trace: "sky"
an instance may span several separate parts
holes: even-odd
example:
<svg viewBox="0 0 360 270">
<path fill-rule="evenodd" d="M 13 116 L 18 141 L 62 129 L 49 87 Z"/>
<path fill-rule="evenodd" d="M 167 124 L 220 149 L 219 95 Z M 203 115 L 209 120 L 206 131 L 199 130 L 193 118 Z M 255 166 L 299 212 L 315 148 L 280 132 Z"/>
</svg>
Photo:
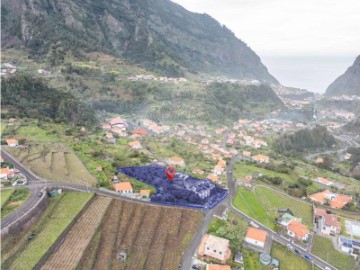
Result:
<svg viewBox="0 0 360 270">
<path fill-rule="evenodd" d="M 226 25 L 239 38 L 247 44 L 258 54 L 269 71 L 273 75 L 284 85 L 295 87 L 304 88 L 314 92 L 323 93 L 329 84 L 346 71 L 360 53 L 360 0 L 354 0 L 226 0 L 172 0 L 191 11 L 201 13 L 207 13 L 222 24 Z"/>
</svg>

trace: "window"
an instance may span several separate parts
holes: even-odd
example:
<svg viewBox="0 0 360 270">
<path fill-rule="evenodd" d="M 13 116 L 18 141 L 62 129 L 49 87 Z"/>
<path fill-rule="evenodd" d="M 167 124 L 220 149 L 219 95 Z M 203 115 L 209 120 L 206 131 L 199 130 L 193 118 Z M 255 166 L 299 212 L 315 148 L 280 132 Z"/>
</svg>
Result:
<svg viewBox="0 0 360 270">
<path fill-rule="evenodd" d="M 213 250 L 215 254 L 216 252 L 215 248 L 214 250 Z"/>
<path fill-rule="evenodd" d="M 222 255 L 222 252 L 220 250 L 219 254 Z"/>
</svg>

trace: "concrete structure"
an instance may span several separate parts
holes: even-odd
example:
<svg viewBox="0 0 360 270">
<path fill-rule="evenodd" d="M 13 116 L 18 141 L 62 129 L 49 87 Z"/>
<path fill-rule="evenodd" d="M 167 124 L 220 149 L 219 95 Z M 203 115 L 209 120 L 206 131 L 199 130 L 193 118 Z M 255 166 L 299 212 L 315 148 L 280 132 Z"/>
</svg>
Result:
<svg viewBox="0 0 360 270">
<path fill-rule="evenodd" d="M 351 254 L 356 255 L 360 255 L 360 240 L 354 239 L 348 238 L 350 237 L 339 236 L 339 245 L 342 251 Z"/>
<path fill-rule="evenodd" d="M 336 216 L 329 214 L 326 213 L 326 210 L 322 209 L 315 209 L 314 212 L 314 218 L 318 228 L 322 234 L 329 235 L 335 235 L 340 233 L 341 228 L 340 223 L 336 217 Z"/>
<path fill-rule="evenodd" d="M 251 227 L 249 227 L 246 235 L 244 239 L 244 241 L 250 244 L 263 248 L 265 245 L 267 234 L 267 232 L 262 230 Z"/>
<path fill-rule="evenodd" d="M 224 264 L 231 255 L 231 252 L 229 248 L 229 240 L 219 237 L 207 234 L 205 234 L 202 239 L 198 248 L 198 255 L 210 258 L 215 259 Z"/>
<path fill-rule="evenodd" d="M 281 225 L 287 227 L 291 221 L 295 220 L 296 221 L 301 222 L 301 218 L 297 218 L 288 213 L 285 213 L 281 218 L 280 222 L 278 223 Z"/>
</svg>

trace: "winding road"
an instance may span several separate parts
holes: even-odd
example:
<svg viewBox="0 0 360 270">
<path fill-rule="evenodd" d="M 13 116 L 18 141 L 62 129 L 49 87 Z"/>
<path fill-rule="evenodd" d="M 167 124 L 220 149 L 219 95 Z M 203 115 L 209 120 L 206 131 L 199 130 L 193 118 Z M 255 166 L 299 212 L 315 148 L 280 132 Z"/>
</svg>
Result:
<svg viewBox="0 0 360 270">
<path fill-rule="evenodd" d="M 71 189 L 83 192 L 92 192 L 101 195 L 124 200 L 144 202 L 139 200 L 128 198 L 109 190 L 93 188 L 85 185 L 57 182 L 51 182 L 37 176 L 9 154 L 1 148 L 1 155 L 5 160 L 14 164 L 19 171 L 27 177 L 28 183 L 25 187 L 29 188 L 30 193 L 27 201 L 15 211 L 1 220 L 1 229 L 5 228 L 13 223 L 18 221 L 22 216 L 27 214 L 35 204 L 39 202 L 41 199 L 40 193 L 44 188 L 55 187 Z M 182 270 L 189 270 L 191 269 L 196 250 L 211 221 L 213 214 L 220 205 L 225 205 L 236 214 L 250 222 L 257 225 L 260 229 L 267 231 L 269 237 L 283 245 L 293 245 L 290 240 L 285 239 L 275 232 L 240 211 L 233 206 L 231 202 L 235 194 L 235 184 L 232 172 L 235 165 L 241 159 L 238 157 L 233 157 L 228 166 L 226 172 L 228 184 L 228 196 L 214 208 L 210 210 L 204 210 L 204 218 L 202 224 L 193 238 L 189 246 L 184 255 L 181 267 Z M 312 256 L 312 263 L 323 269 L 327 267 L 332 270 L 336 270 L 336 268 L 326 262 L 300 247 L 295 247 L 299 250 L 301 250 L 302 256 L 306 254 Z M 171 206 L 163 206 L 166 207 L 173 207 Z"/>
</svg>

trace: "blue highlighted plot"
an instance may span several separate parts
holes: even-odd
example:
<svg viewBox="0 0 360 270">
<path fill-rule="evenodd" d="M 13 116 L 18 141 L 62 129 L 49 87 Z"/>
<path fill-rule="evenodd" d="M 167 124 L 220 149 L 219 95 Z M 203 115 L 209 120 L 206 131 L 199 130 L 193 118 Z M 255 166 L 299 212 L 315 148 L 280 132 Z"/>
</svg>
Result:
<svg viewBox="0 0 360 270">
<path fill-rule="evenodd" d="M 197 179 L 180 172 L 176 172 L 174 179 L 171 181 L 168 180 L 165 172 L 166 167 L 156 164 L 152 164 L 147 166 L 139 166 L 118 168 L 117 171 L 131 177 L 155 187 L 158 192 L 151 197 L 151 201 L 157 203 L 190 207 L 199 208 L 211 209 L 222 200 L 226 197 L 228 191 L 217 186 L 209 180 Z"/>
</svg>

